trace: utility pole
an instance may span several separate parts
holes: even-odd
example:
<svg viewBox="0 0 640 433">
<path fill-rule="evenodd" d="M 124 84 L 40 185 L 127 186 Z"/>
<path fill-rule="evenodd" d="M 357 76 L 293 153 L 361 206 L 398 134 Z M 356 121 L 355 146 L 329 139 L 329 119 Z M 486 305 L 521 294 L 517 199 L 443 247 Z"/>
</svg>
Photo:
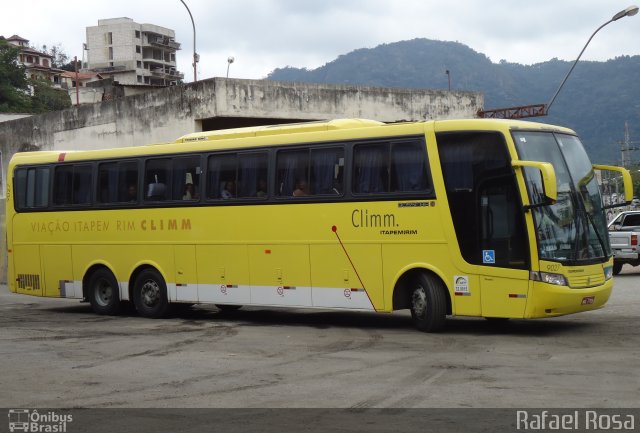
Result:
<svg viewBox="0 0 640 433">
<path fill-rule="evenodd" d="M 76 98 L 76 107 L 80 106 L 79 105 L 79 82 L 78 69 L 78 65 L 77 56 L 74 57 L 75 78 Z"/>
<path fill-rule="evenodd" d="M 628 121 L 625 121 L 625 128 L 624 141 L 620 142 L 621 146 L 621 165 L 626 168 L 630 168 L 632 161 L 631 156 L 631 152 L 636 150 L 640 150 L 640 147 L 632 147 L 632 144 L 636 144 L 638 143 L 630 140 L 630 135 L 629 130 Z"/>
</svg>

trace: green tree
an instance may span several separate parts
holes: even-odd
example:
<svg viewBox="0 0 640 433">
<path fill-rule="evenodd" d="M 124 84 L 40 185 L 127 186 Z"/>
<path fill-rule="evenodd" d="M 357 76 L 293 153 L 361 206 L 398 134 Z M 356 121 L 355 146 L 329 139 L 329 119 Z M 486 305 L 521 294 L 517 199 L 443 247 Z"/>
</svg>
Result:
<svg viewBox="0 0 640 433">
<path fill-rule="evenodd" d="M 4 40 L 0 40 L 0 112 L 31 112 L 31 99 L 29 95 L 29 84 L 25 74 L 25 68 L 17 63 L 19 50 Z"/>
<path fill-rule="evenodd" d="M 38 113 L 61 110 L 71 107 L 71 101 L 68 93 L 63 90 L 54 88 L 49 80 L 38 79 L 34 80 L 30 80 L 34 90 L 34 94 L 32 98 L 32 112 Z"/>
<path fill-rule="evenodd" d="M 59 43 L 48 49 L 47 45 L 43 45 L 41 51 L 52 56 L 52 67 L 55 68 L 61 69 L 69 63 L 72 63 L 69 58 L 69 57 Z"/>
</svg>

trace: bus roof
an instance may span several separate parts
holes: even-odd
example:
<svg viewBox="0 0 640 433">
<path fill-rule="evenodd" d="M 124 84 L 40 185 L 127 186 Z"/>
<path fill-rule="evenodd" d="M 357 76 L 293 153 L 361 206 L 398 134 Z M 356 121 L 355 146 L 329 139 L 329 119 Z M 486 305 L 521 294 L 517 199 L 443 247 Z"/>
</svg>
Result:
<svg viewBox="0 0 640 433">
<path fill-rule="evenodd" d="M 269 125 L 261 126 L 209 131 L 189 134 L 180 137 L 175 142 L 180 143 L 185 142 L 217 140 L 231 138 L 253 137 L 260 136 L 276 135 L 309 132 L 319 132 L 332 130 L 361 128 L 386 125 L 384 123 L 377 121 L 365 119 L 336 119 L 327 121 L 317 121 L 298 123 Z"/>
<path fill-rule="evenodd" d="M 212 141 L 226 141 L 223 146 L 221 142 L 218 149 L 241 149 L 248 146 L 265 146 L 277 144 L 283 145 L 300 143 L 302 138 L 295 134 L 305 134 L 304 142 L 319 142 L 340 139 L 355 139 L 373 136 L 392 136 L 424 133 L 425 129 L 432 129 L 436 132 L 498 130 L 505 131 L 521 129 L 559 132 L 575 134 L 571 129 L 541 123 L 516 120 L 494 119 L 471 119 L 401 122 L 388 124 L 378 121 L 362 119 L 337 119 L 328 121 L 273 125 L 209 131 L 184 135 L 174 142 L 98 150 L 76 151 L 44 151 L 16 153 L 11 160 L 12 165 L 23 163 L 40 163 L 99 159 L 135 157 L 142 155 L 158 155 L 188 151 L 198 152 L 210 150 Z M 371 134 L 371 128 L 385 128 L 384 132 Z M 281 137 L 276 144 L 268 138 L 276 136 Z M 240 138 L 254 138 L 249 144 Z M 326 136 L 327 131 L 332 136 Z"/>
</svg>

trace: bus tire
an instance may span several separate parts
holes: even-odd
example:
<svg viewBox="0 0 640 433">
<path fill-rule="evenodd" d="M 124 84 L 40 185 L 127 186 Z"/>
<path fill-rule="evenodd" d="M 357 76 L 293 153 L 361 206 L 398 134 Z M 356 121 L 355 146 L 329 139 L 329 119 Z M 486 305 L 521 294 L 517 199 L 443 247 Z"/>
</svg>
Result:
<svg viewBox="0 0 640 433">
<path fill-rule="evenodd" d="M 133 294 L 133 301 L 138 314 L 144 317 L 151 318 L 162 318 L 169 312 L 169 305 L 166 284 L 160 273 L 156 269 L 149 268 L 142 271 L 135 280 Z"/>
<path fill-rule="evenodd" d="M 621 272 L 623 264 L 624 263 L 616 262 L 614 260 L 613 267 L 613 275 L 617 275 Z"/>
<path fill-rule="evenodd" d="M 117 315 L 121 309 L 121 304 L 119 294 L 119 286 L 113 274 L 107 269 L 101 268 L 92 273 L 88 283 L 87 297 L 94 312 L 101 315 Z"/>
<path fill-rule="evenodd" d="M 410 298 L 410 308 L 412 320 L 417 329 L 424 332 L 438 332 L 444 327 L 447 309 L 447 304 L 445 290 L 444 286 L 437 277 L 429 274 L 419 274 L 414 281 Z"/>
</svg>

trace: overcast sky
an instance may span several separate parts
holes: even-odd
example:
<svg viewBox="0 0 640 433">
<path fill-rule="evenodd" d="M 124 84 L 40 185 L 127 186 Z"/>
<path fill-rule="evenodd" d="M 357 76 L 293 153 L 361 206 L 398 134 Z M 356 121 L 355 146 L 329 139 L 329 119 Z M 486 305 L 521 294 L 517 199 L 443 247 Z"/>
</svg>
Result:
<svg viewBox="0 0 640 433">
<path fill-rule="evenodd" d="M 420 38 L 460 42 L 498 62 L 502 59 L 512 62 L 531 64 L 553 59 L 574 60 L 593 31 L 619 11 L 633 4 L 631 0 L 460 0 L 454 1 L 414 0 L 185 0 L 195 19 L 197 51 L 200 55 L 198 79 L 226 75 L 228 56 L 235 56 L 229 77 L 260 79 L 276 68 L 287 66 L 316 68 L 358 48 L 372 48 L 380 44 Z M 125 0 L 52 2 L 48 0 L 4 1 L 0 13 L 0 35 L 7 37 L 17 34 L 36 46 L 59 44 L 70 57 L 82 55 L 82 43 L 86 41 L 85 27 L 97 25 L 98 19 L 128 17 L 139 23 L 155 24 L 175 30 L 176 40 L 183 45 L 177 56 L 179 70 L 185 74 L 185 81 L 192 81 L 193 32 L 188 13 L 180 0 Z M 640 55 L 640 14 L 610 24 L 595 36 L 583 56 L 584 60 L 606 60 L 622 55 Z"/>
</svg>

